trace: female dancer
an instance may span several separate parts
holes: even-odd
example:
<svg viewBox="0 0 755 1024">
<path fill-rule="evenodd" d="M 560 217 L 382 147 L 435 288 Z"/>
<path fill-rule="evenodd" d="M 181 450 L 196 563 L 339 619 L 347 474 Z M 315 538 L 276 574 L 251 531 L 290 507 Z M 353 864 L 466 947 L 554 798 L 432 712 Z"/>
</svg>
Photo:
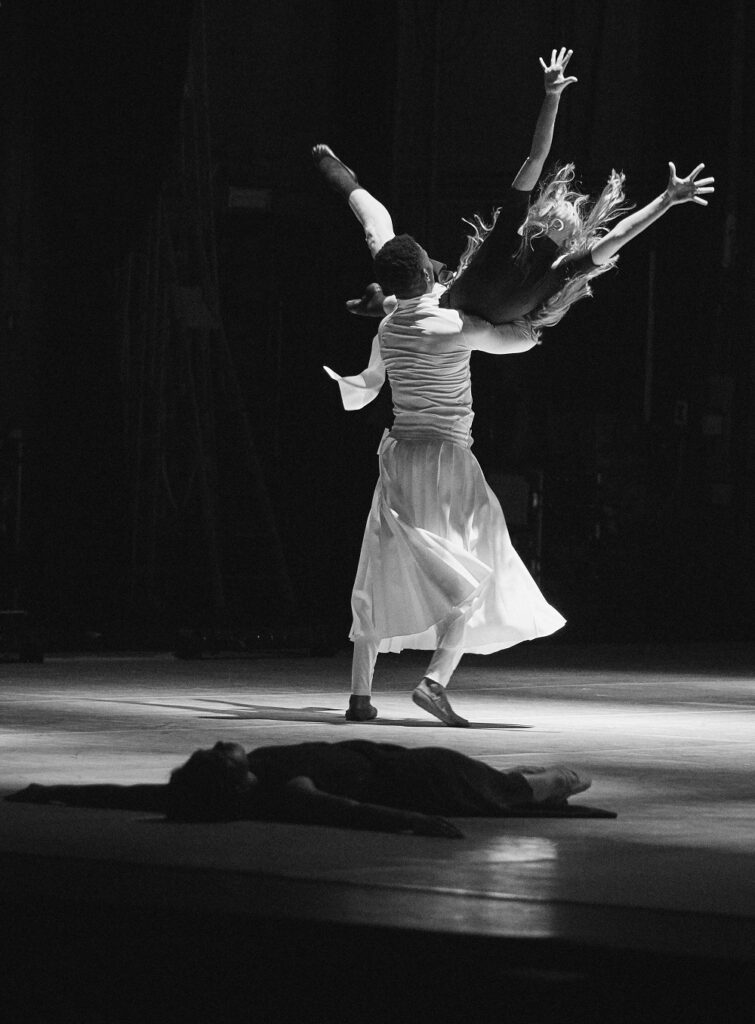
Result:
<svg viewBox="0 0 755 1024">
<path fill-rule="evenodd" d="M 591 780 L 564 766 L 520 767 L 501 772 L 482 762 L 446 748 L 406 748 L 396 745 L 357 740 L 336 743 L 318 742 L 256 748 L 247 755 L 239 743 L 217 742 L 213 748 L 195 751 L 185 764 L 171 772 L 169 784 L 124 786 L 112 785 L 33 785 L 6 798 L 11 801 L 161 812 L 175 820 L 273 820 L 461 839 L 464 834 L 444 816 L 475 817 L 577 816 L 616 817 L 612 812 L 567 805 L 568 798 L 589 788 Z"/>
<path fill-rule="evenodd" d="M 530 193 L 539 179 L 551 146 L 556 118 L 563 91 L 578 79 L 563 75 L 574 51 L 562 48 L 558 53 L 553 49 L 549 66 L 540 58 L 544 74 L 545 97 L 535 126 L 530 153 L 514 180 L 511 189 L 496 214 L 496 230 L 477 262 L 475 273 L 485 280 L 496 279 L 496 290 L 513 285 L 515 279 L 507 258 L 501 259 L 504 250 L 508 258 L 513 238 L 518 246 L 520 240 L 516 232 L 526 213 Z M 351 209 L 363 228 L 368 247 L 373 257 L 394 235 L 392 219 L 386 207 L 359 184 L 354 173 L 339 160 L 328 146 L 320 144 L 313 148 L 312 155 L 318 169 L 330 186 L 346 198 Z M 378 285 L 371 285 L 362 300 L 353 300 L 346 305 L 356 315 L 382 316 L 384 295 Z M 447 304 L 455 308 L 463 308 L 454 298 L 470 297 L 470 307 L 465 310 L 482 316 L 494 323 L 504 322 L 471 307 L 476 295 L 463 293 L 458 286 L 453 290 L 454 300 L 447 296 Z M 434 263 L 437 279 L 446 284 L 459 277 L 459 272 L 450 276 L 443 264 Z M 481 238 L 480 230 L 485 228 L 478 218 L 474 238 Z M 465 269 L 472 254 L 469 248 L 461 261 Z M 507 277 L 505 282 L 500 281 L 501 272 Z"/>
<path fill-rule="evenodd" d="M 436 275 L 447 288 L 440 305 L 469 312 L 496 325 L 525 318 L 536 329 L 556 324 L 574 302 L 591 294 L 589 281 L 615 265 L 618 251 L 676 204 L 687 202 L 708 205 L 703 195 L 713 192 L 714 177 L 698 178 L 705 164 L 698 165 L 686 178 L 678 177 L 673 163 L 669 163 L 669 180 L 665 191 L 645 207 L 625 218 L 610 231 L 607 225 L 624 211 L 624 175 L 613 170 L 601 195 L 594 201 L 574 188 L 574 164 L 565 164 L 544 181 L 533 201 L 530 194 L 538 182 L 550 149 L 561 93 L 578 79 L 563 76 L 573 50 L 552 51 L 550 64 L 539 58 L 544 72 L 545 96 L 536 125 L 530 153 L 488 226 L 476 214 L 471 224 L 473 230 L 455 273 L 449 275 L 442 264 L 433 263 Z M 386 207 L 360 186 L 353 172 L 325 144 L 313 147 L 312 156 L 325 180 L 345 197 L 365 232 L 365 239 L 373 257 L 394 235 L 392 219 Z M 370 286 L 363 298 L 346 303 L 352 313 L 382 317 L 393 305 L 378 284 Z"/>
</svg>

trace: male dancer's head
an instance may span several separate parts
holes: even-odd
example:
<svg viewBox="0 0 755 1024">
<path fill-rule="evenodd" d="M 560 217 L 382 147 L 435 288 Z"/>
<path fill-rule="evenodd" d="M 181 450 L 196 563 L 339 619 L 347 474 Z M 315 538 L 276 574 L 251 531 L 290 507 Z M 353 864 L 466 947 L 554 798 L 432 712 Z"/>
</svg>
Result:
<svg viewBox="0 0 755 1024">
<path fill-rule="evenodd" d="M 409 234 L 401 234 L 394 237 L 384 244 L 374 257 L 375 276 L 384 294 L 394 295 L 399 299 L 414 298 L 431 291 L 435 282 L 433 266 L 425 250 Z"/>
</svg>

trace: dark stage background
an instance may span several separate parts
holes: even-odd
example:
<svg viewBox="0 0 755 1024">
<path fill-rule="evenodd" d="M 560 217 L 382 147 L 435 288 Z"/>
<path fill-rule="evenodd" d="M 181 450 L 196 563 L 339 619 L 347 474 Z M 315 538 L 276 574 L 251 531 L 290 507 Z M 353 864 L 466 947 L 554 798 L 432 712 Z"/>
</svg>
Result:
<svg viewBox="0 0 755 1024">
<path fill-rule="evenodd" d="M 669 158 L 683 174 L 701 160 L 718 180 L 712 205 L 678 207 L 622 253 L 619 271 L 596 282 L 596 298 L 575 308 L 534 353 L 511 358 L 474 357 L 475 453 L 500 494 L 524 557 L 540 560 L 542 588 L 570 622 L 553 642 L 750 638 L 755 441 L 750 175 L 754 105 L 744 62 L 753 41 L 753 13 L 743 0 L 724 0 L 711 9 L 643 2 L 416 2 L 369 4 L 283 0 L 49 5 L 30 0 L 0 7 L 2 174 L 2 318 L 0 344 L 0 563 L 3 607 L 29 611 L 50 645 L 164 644 L 182 627 L 224 628 L 275 643 L 341 642 L 348 630 L 350 586 L 376 472 L 375 449 L 391 414 L 387 395 L 360 413 L 345 414 L 321 365 L 355 373 L 364 365 L 374 324 L 348 317 L 342 305 L 370 279 L 370 262 L 355 221 L 317 179 L 307 154 L 312 143 L 326 140 L 391 207 L 396 223 L 453 267 L 464 245 L 463 216 L 490 210 L 526 155 L 543 90 L 537 57 L 564 43 L 576 51 L 570 70 L 580 79 L 563 97 L 552 157 L 575 161 L 585 189 L 597 191 L 613 166 L 627 171 L 629 199 L 641 205 L 664 189 Z M 542 497 L 542 521 L 532 507 L 532 492 Z"/>
</svg>

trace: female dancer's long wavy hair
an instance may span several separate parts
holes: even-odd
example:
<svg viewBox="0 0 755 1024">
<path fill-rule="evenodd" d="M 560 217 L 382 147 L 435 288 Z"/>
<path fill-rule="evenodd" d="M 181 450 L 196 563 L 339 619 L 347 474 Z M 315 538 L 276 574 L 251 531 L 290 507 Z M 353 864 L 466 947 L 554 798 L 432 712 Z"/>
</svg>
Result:
<svg viewBox="0 0 755 1024">
<path fill-rule="evenodd" d="M 570 163 L 559 167 L 545 180 L 530 207 L 520 229 L 521 242 L 513 260 L 526 272 L 535 239 L 543 236 L 566 216 L 576 225 L 574 232 L 560 245 L 560 252 L 581 256 L 589 252 L 607 231 L 611 222 L 629 209 L 624 203 L 624 174 L 613 170 L 601 194 L 594 200 L 573 188 L 575 173 L 574 163 Z M 614 256 L 608 262 L 571 277 L 558 292 L 524 319 L 536 330 L 557 324 L 574 302 L 592 295 L 589 280 L 615 267 L 618 257 Z M 468 223 L 472 229 L 453 280 L 458 279 L 470 263 L 495 224 L 501 208 L 494 211 L 492 222 L 488 225 L 477 215 Z"/>
</svg>

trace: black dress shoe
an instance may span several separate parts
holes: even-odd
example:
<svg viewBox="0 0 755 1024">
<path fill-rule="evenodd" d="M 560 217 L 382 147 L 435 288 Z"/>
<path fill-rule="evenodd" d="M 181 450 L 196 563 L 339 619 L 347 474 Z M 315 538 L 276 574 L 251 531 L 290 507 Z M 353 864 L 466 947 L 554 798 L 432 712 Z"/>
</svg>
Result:
<svg viewBox="0 0 755 1024">
<path fill-rule="evenodd" d="M 345 718 L 350 721 L 368 721 L 377 717 L 379 710 L 372 705 L 369 695 L 351 695 L 348 708 L 345 714 Z"/>
</svg>

